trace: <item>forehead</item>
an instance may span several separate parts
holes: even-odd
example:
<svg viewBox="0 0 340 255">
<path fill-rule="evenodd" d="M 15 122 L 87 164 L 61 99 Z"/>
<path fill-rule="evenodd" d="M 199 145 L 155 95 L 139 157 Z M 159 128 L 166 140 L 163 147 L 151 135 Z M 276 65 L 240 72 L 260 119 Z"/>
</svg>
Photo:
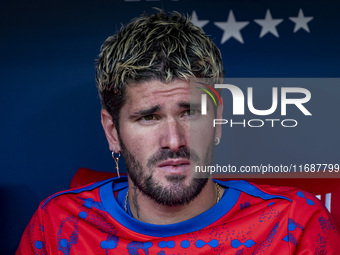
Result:
<svg viewBox="0 0 340 255">
<path fill-rule="evenodd" d="M 188 81 L 178 80 L 169 83 L 165 83 L 155 80 L 150 81 L 137 84 L 131 84 L 127 86 L 126 91 L 126 104 L 131 106 L 140 105 L 146 105 L 165 104 L 169 102 L 180 101 L 185 101 L 189 102 L 190 96 L 190 84 Z"/>
</svg>

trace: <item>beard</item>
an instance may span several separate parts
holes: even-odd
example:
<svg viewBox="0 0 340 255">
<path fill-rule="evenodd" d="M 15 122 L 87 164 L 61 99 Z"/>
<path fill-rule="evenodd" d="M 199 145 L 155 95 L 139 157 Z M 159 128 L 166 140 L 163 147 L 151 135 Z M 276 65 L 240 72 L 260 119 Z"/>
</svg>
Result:
<svg viewBox="0 0 340 255">
<path fill-rule="evenodd" d="M 183 175 L 172 175 L 165 176 L 168 184 L 167 186 L 160 185 L 153 174 L 157 163 L 169 159 L 184 158 L 193 161 L 197 164 L 200 162 L 200 159 L 195 151 L 191 150 L 191 151 L 186 147 L 181 147 L 175 152 L 168 149 L 162 149 L 154 155 L 149 158 L 145 167 L 134 156 L 126 147 L 120 138 L 121 152 L 124 158 L 128 173 L 134 185 L 144 194 L 159 204 L 167 206 L 175 206 L 188 204 L 190 202 L 196 197 L 198 196 L 208 181 L 208 176 L 201 178 L 192 178 L 187 186 L 185 183 L 187 176 Z M 207 165 L 212 162 L 212 148 L 209 148 L 208 152 L 204 161 Z"/>
</svg>

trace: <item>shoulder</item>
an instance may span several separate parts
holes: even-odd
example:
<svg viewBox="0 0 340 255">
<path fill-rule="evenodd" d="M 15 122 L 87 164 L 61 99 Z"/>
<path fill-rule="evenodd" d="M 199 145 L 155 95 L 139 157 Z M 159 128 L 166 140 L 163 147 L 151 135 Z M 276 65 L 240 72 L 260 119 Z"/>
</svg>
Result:
<svg viewBox="0 0 340 255">
<path fill-rule="evenodd" d="M 240 191 L 248 195 L 261 198 L 264 200 L 275 199 L 273 198 L 283 199 L 292 202 L 295 198 L 297 193 L 302 191 L 295 187 L 264 185 L 256 184 L 243 180 L 220 181 L 217 180 L 215 181 L 225 187 L 235 189 Z"/>
<path fill-rule="evenodd" d="M 242 180 L 234 180 L 230 181 L 217 181 L 222 185 L 226 187 L 235 189 L 240 191 L 248 195 L 261 198 L 264 200 L 275 199 L 273 198 L 283 199 L 290 202 L 292 209 L 305 208 L 303 209 L 318 210 L 327 210 L 320 200 L 314 195 L 308 192 L 297 187 L 280 186 L 268 185 L 257 184 Z"/>
<path fill-rule="evenodd" d="M 287 216 L 291 219 L 296 219 L 302 222 L 304 225 L 307 224 L 311 225 L 315 224 L 323 228 L 331 229 L 335 231 L 336 227 L 327 209 L 321 201 L 314 195 L 306 191 L 296 187 L 277 186 L 267 185 L 260 185 L 240 180 L 242 181 L 225 181 L 223 182 L 219 181 L 220 184 L 230 188 L 236 189 L 247 195 L 260 198 L 264 200 L 277 199 L 282 199 L 288 202 L 287 205 Z"/>
<path fill-rule="evenodd" d="M 68 202 L 77 200 L 81 200 L 83 201 L 84 199 L 89 201 L 98 200 L 100 196 L 99 193 L 100 188 L 106 185 L 113 185 L 113 183 L 121 181 L 122 180 L 117 180 L 117 178 L 111 178 L 109 179 L 89 184 L 78 188 L 61 191 L 54 194 L 53 194 L 41 202 L 39 206 L 39 210 L 46 210 L 49 206 L 55 207 L 59 205 L 60 204 L 64 204 Z"/>
</svg>

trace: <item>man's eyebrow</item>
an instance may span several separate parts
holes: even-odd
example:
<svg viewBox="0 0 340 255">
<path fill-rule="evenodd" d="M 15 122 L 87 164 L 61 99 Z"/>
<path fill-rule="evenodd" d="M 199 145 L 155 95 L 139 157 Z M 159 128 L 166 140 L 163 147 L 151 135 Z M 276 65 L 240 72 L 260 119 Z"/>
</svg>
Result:
<svg viewBox="0 0 340 255">
<path fill-rule="evenodd" d="M 181 102 L 177 105 L 181 108 L 188 108 L 186 109 L 195 108 L 200 108 L 201 106 L 201 104 L 199 103 L 191 103 L 185 102 Z"/>
<path fill-rule="evenodd" d="M 139 112 L 135 112 L 129 116 L 129 119 L 135 118 L 140 116 L 144 116 L 152 114 L 160 110 L 161 108 L 160 104 L 156 105 L 148 109 L 137 111 Z"/>
</svg>

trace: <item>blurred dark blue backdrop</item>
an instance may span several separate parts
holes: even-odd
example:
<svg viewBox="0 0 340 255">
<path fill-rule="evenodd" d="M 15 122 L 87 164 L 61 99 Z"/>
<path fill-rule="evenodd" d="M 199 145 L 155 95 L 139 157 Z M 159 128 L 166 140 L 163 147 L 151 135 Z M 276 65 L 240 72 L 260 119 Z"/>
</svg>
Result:
<svg viewBox="0 0 340 255">
<path fill-rule="evenodd" d="M 338 1 L 324 1 L 306 0 L 288 1 L 234 0 L 228 1 L 178 0 L 148 1 L 144 0 L 90 1 L 65 0 L 53 1 L 11 1 L 7 0 L 0 3 L 1 59 L 0 92 L 1 108 L 0 115 L 1 127 L 0 166 L 1 171 L 0 186 L 1 215 L 0 254 L 13 254 L 19 242 L 22 233 L 30 218 L 41 200 L 53 193 L 68 188 L 71 178 L 79 167 L 87 167 L 98 170 L 109 171 L 113 170 L 113 162 L 100 123 L 100 105 L 94 82 L 95 60 L 104 39 L 119 29 L 122 23 L 126 23 L 143 12 L 154 12 L 153 7 L 158 7 L 168 11 L 175 10 L 192 15 L 194 10 L 199 20 L 209 21 L 203 28 L 221 49 L 224 59 L 227 77 L 339 77 L 340 38 L 339 34 L 340 12 Z M 226 22 L 232 9 L 236 22 L 249 22 L 245 27 L 222 43 L 223 31 L 213 22 Z M 269 32 L 260 38 L 261 26 L 254 19 L 264 20 L 268 9 L 273 19 L 283 19 L 276 27 L 277 34 Z M 297 17 L 301 8 L 305 17 L 313 17 L 307 24 L 309 32 L 303 27 L 294 33 L 295 24 L 289 17 Z"/>
</svg>

